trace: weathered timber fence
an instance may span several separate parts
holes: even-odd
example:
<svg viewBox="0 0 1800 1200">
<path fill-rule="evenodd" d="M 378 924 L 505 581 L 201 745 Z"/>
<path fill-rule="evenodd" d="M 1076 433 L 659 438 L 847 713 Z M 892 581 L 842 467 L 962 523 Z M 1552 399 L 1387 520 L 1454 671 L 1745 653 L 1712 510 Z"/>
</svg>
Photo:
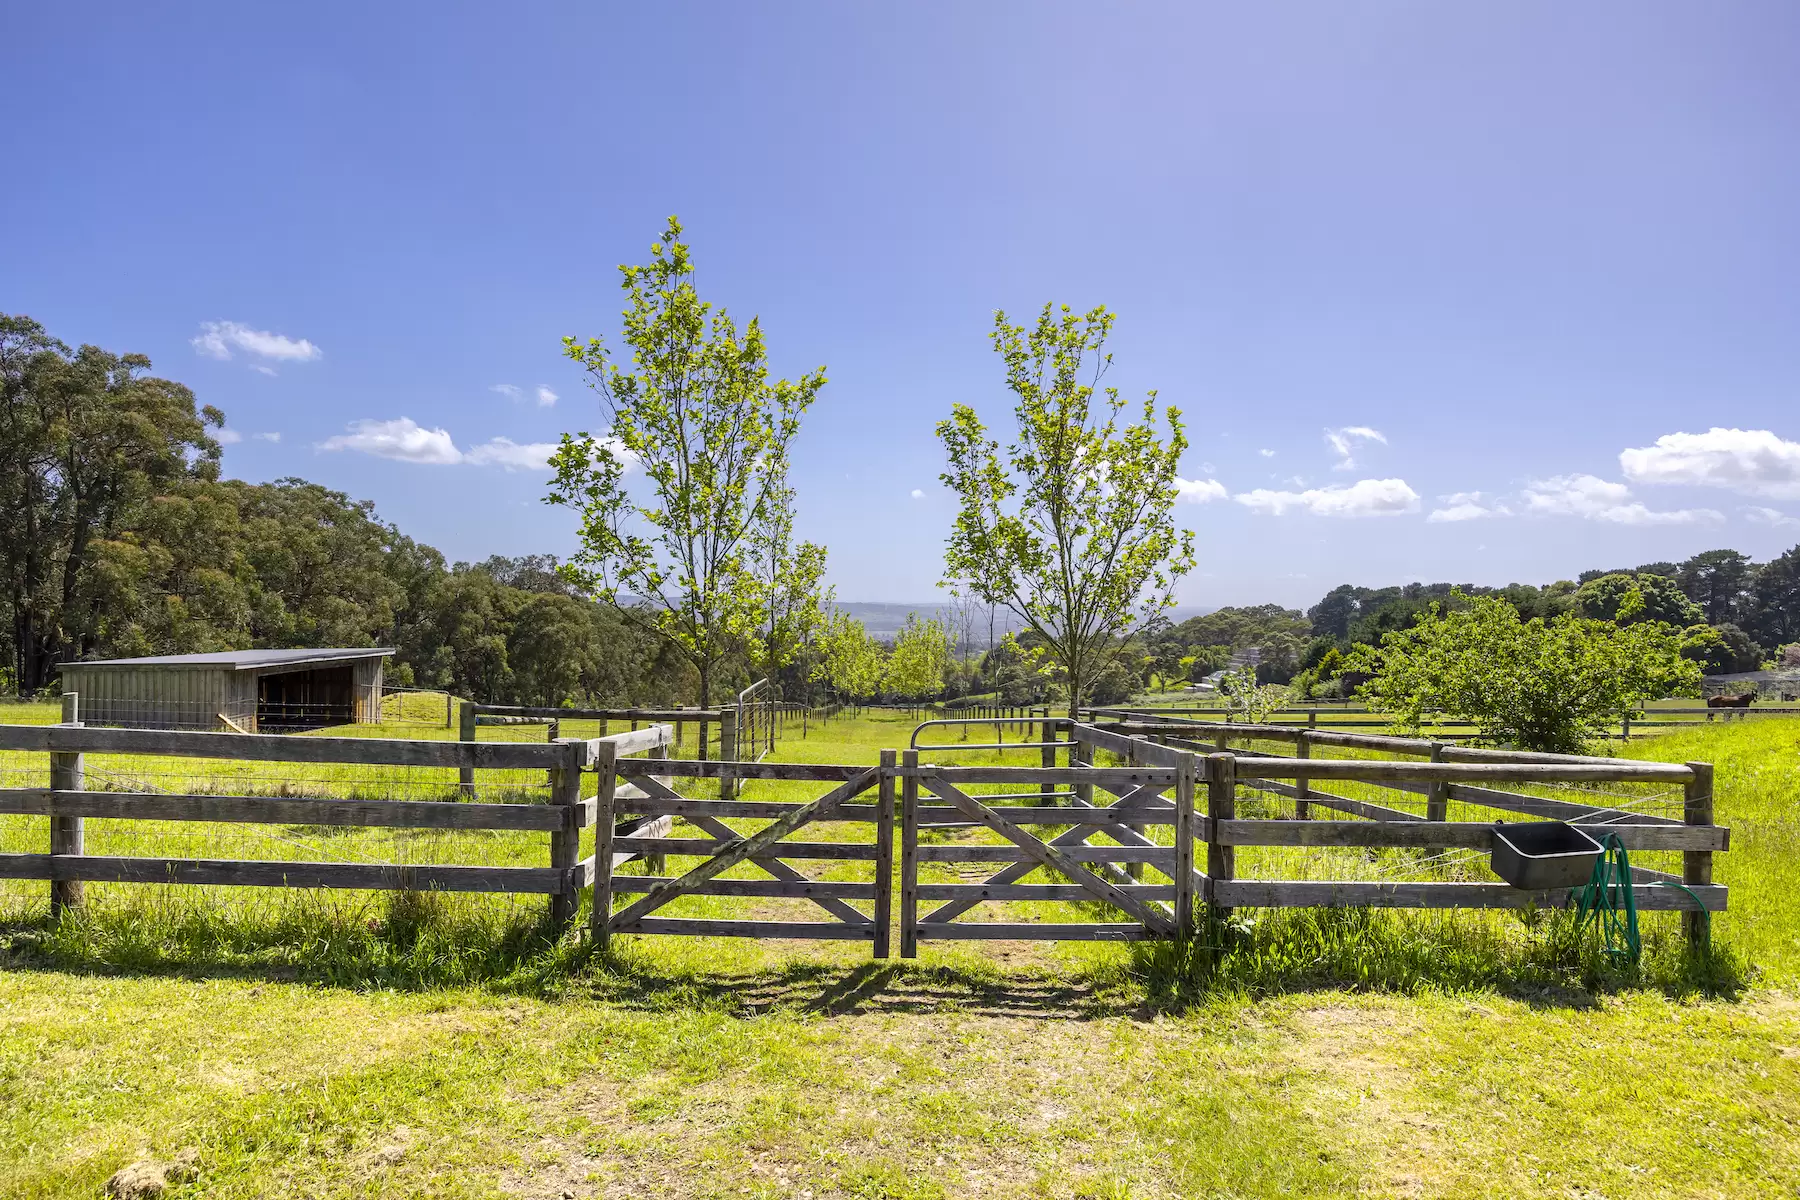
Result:
<svg viewBox="0 0 1800 1200">
<path fill-rule="evenodd" d="M 1681 854 L 1680 875 L 1633 864 L 1640 909 L 1685 911 L 1690 939 L 1705 937 L 1705 912 L 1724 910 L 1728 893 L 1711 881 L 1711 856 L 1729 845 L 1729 830 L 1712 824 L 1711 767 L 1488 750 L 1428 741 L 1265 725 L 1105 725 L 1030 717 L 1050 732 L 1042 743 L 1003 743 L 1005 750 L 1043 753 L 1038 766 L 947 766 L 920 761 L 920 750 L 884 751 L 877 766 L 682 762 L 617 764 L 614 787 L 641 785 L 633 811 L 682 819 L 702 832 L 700 839 L 615 834 L 618 848 L 680 856 L 698 864 L 680 874 L 632 877 L 597 868 L 593 932 L 599 942 L 627 933 L 866 939 L 885 957 L 898 816 L 898 953 L 916 957 L 919 941 L 946 939 L 1133 940 L 1189 936 L 1201 907 L 1218 914 L 1240 907 L 1344 906 L 1467 909 L 1564 906 L 1569 890 L 1531 891 L 1465 876 L 1486 870 L 1467 861 L 1492 846 L 1496 819 L 1555 818 L 1617 834 L 1630 851 Z M 1282 848 L 1323 860 L 1334 851 L 1391 852 L 1415 878 L 1263 878 L 1240 870 L 1240 849 Z M 655 917 L 649 914 L 681 896 L 810 900 L 835 918 L 824 922 L 779 921 L 760 916 Z M 712 800 L 682 796 L 664 782 L 646 781 L 651 770 L 665 776 L 837 784 L 814 801 Z M 1642 784 L 1681 788 L 1678 818 L 1633 810 L 1610 791 L 1578 800 L 1503 789 L 1503 785 L 1615 788 Z M 1072 903 L 1096 910 L 1088 920 L 1044 920 L 1041 907 L 1022 920 L 962 920 L 977 905 L 1039 904 Z M 789 865 L 802 860 L 875 864 L 870 878 L 817 880 Z M 821 821 L 854 835 L 860 822 L 871 840 L 790 841 L 798 830 Z M 1321 758 L 1311 751 L 1331 747 L 1408 754 L 1427 761 Z M 1240 746 L 1270 741 L 1294 745 L 1292 757 Z M 752 864 L 772 879 L 730 879 L 727 871 Z M 972 881 L 966 869 L 982 863 L 998 870 Z M 1484 819 L 1449 820 L 1452 804 Z M 614 912 L 620 892 L 642 897 Z M 747 819 L 768 822 L 752 833 L 738 830 Z M 1467 852 L 1446 865 L 1443 851 Z"/>
<path fill-rule="evenodd" d="M 674 733 L 667 725 L 592 740 L 564 739 L 548 744 L 318 737 L 100 728 L 78 724 L 78 698 L 65 696 L 65 723 L 49 726 L 0 726 L 0 751 L 48 753 L 49 787 L 0 787 L 0 814 L 49 817 L 49 853 L 0 853 L 0 878 L 49 881 L 55 915 L 82 905 L 84 882 L 545 894 L 554 923 L 565 927 L 575 915 L 579 890 L 591 880 L 591 860 L 578 862 L 582 831 L 593 823 L 598 804 L 582 795 L 582 773 L 601 761 L 610 769 L 627 754 L 665 755 Z M 252 825 L 479 830 L 548 834 L 548 863 L 542 867 L 96 855 L 85 852 L 85 823 L 88 819 Z M 444 769 L 438 788 L 446 800 L 403 800 L 291 794 L 259 795 L 85 789 L 84 768 L 87 756 L 133 756 L 133 760 L 230 760 L 261 763 Z M 493 803 L 456 799 L 462 788 L 449 778 L 449 767 L 462 772 L 548 772 L 548 786 L 538 783 L 524 802 Z"/>
<path fill-rule="evenodd" d="M 60 726 L 0 726 L 0 752 L 48 755 L 47 786 L 0 788 L 0 814 L 49 817 L 47 853 L 0 853 L 0 878 L 49 881 L 58 914 L 81 906 L 84 882 L 543 893 L 558 927 L 574 921 L 583 889 L 593 888 L 590 930 L 597 944 L 626 933 L 867 940 L 878 958 L 936 939 L 1131 940 L 1190 936 L 1201 912 L 1247 907 L 1339 906 L 1477 909 L 1568 904 L 1569 892 L 1512 889 L 1469 860 L 1493 845 L 1495 819 L 1551 818 L 1619 836 L 1629 851 L 1668 856 L 1678 872 L 1633 862 L 1639 909 L 1684 911 L 1690 940 L 1706 936 L 1705 913 L 1725 909 L 1728 890 L 1712 882 L 1712 855 L 1729 847 L 1729 830 L 1712 823 L 1712 766 L 1536 754 L 1302 727 L 1126 721 L 1106 725 L 1033 716 L 1043 741 L 1002 744 L 1039 760 L 1031 765 L 948 765 L 921 761 L 920 750 L 883 751 L 876 765 L 816 765 L 673 757 L 673 725 L 546 743 L 299 737 L 83 727 L 71 694 Z M 546 865 L 308 861 L 90 854 L 84 820 L 511 831 L 548 835 Z M 261 795 L 91 786 L 121 779 L 118 757 L 422 769 L 433 799 L 344 798 L 322 783 Z M 471 799 L 464 780 L 491 771 L 513 803 Z M 777 920 L 767 902 L 805 900 L 829 919 Z M 968 919 L 977 906 L 1029 906 L 1022 919 Z M 778 798 L 741 798 L 739 783 L 784 784 Z M 1372 863 L 1380 853 L 1394 868 L 1333 876 L 1332 870 Z M 1387 752 L 1384 759 L 1322 757 L 1326 749 Z M 717 798 L 683 794 L 684 782 L 717 782 Z M 1046 919 L 1045 905 L 1075 904 L 1074 920 Z M 646 876 L 619 870 L 634 858 L 647 862 Z"/>
<path fill-rule="evenodd" d="M 1129 753 L 1130 744 L 1146 740 L 1205 756 L 1209 809 L 1199 835 L 1209 843 L 1208 900 L 1217 908 L 1334 905 L 1439 908 L 1563 907 L 1570 901 L 1567 890 L 1527 891 L 1498 882 L 1427 880 L 1239 879 L 1230 850 L 1236 847 L 1346 847 L 1484 851 L 1492 848 L 1496 818 L 1527 817 L 1560 820 L 1619 837 L 1629 851 L 1681 852 L 1680 875 L 1633 864 L 1639 909 L 1685 911 L 1691 941 L 1705 937 L 1704 911 L 1723 911 L 1727 890 L 1712 883 L 1712 854 L 1729 848 L 1729 829 L 1713 825 L 1711 764 L 1673 764 L 1468 747 L 1427 740 L 1253 724 L 1157 724 L 1141 721 L 1082 729 L 1081 734 L 1118 753 Z M 1659 785 L 1680 787 L 1679 818 L 1632 810 L 1642 805 L 1599 790 L 1592 802 L 1503 790 L 1500 784 Z M 1235 810 L 1240 791 L 1295 802 L 1295 815 L 1239 819 Z M 1319 759 L 1311 754 L 1316 746 L 1371 750 L 1422 757 L 1425 761 Z M 1289 743 L 1295 748 L 1291 757 L 1262 752 L 1226 752 L 1232 742 Z M 1392 794 L 1392 799 L 1359 798 L 1316 786 L 1320 783 L 1354 784 Z M 1452 801 L 1485 818 L 1477 821 L 1446 820 Z M 1310 820 L 1313 808 L 1356 819 Z M 1210 738 L 1211 746 L 1192 739 L 1197 733 Z"/>
<path fill-rule="evenodd" d="M 870 940 L 876 957 L 888 957 L 893 855 L 893 751 L 884 751 L 878 767 L 700 761 L 610 762 L 604 749 L 596 765 L 601 773 L 591 919 L 593 941 L 602 947 L 620 933 Z M 740 918 L 656 917 L 652 913 L 680 896 L 721 896 L 760 899 L 807 899 L 832 917 L 829 922 Z M 836 783 L 810 802 L 684 798 L 668 784 L 669 777 L 721 779 L 723 796 L 734 796 L 733 779 Z M 612 868 L 621 852 L 695 857 L 701 861 L 678 877 L 621 875 Z M 873 862 L 873 877 L 865 881 L 819 881 L 793 867 L 789 860 Z M 626 809 L 649 819 L 679 818 L 702 836 L 676 838 L 663 831 L 618 833 L 617 813 Z M 786 840 L 807 827 L 827 823 L 859 823 L 874 830 L 872 842 Z M 770 879 L 720 879 L 727 870 L 748 864 Z M 725 822 L 746 819 L 769 821 L 755 832 L 742 833 Z M 614 911 L 616 895 L 636 892 L 639 898 Z M 628 781 L 637 793 L 629 802 L 620 797 Z M 877 802 L 856 801 L 872 790 Z M 853 906 L 851 900 L 869 904 L 867 913 Z"/>
<path fill-rule="evenodd" d="M 1612 719 L 1604 736 L 1624 741 L 1652 735 L 1653 731 L 1696 726 L 1711 721 L 1800 715 L 1800 706 L 1768 704 L 1739 708 L 1692 706 L 1650 708 L 1638 713 L 1622 713 Z M 1304 718 L 1309 729 L 1386 729 L 1393 725 L 1392 719 L 1360 705 L 1325 704 L 1271 709 L 1268 716 L 1289 719 Z M 1188 721 L 1196 723 L 1230 722 L 1232 710 L 1221 707 L 1177 707 L 1169 708 L 1112 706 L 1084 710 L 1091 718 L 1126 721 Z M 1446 718 L 1435 726 L 1445 730 L 1471 730 L 1473 726 Z"/>
<path fill-rule="evenodd" d="M 674 730 L 673 745 L 678 751 L 687 747 L 685 728 L 694 726 L 697 736 L 692 748 L 695 759 L 731 762 L 760 760 L 773 750 L 780 736 L 798 721 L 805 737 L 810 714 L 806 705 L 774 699 L 772 686 L 766 679 L 740 693 L 736 704 L 715 708 L 575 708 L 462 704 L 458 740 L 475 743 L 479 728 L 498 726 L 548 726 L 548 740 L 556 740 L 565 722 L 597 722 L 601 736 L 608 736 L 614 723 L 636 730 L 646 724 L 669 724 Z M 465 771 L 463 782 L 466 790 L 472 783 Z"/>
</svg>

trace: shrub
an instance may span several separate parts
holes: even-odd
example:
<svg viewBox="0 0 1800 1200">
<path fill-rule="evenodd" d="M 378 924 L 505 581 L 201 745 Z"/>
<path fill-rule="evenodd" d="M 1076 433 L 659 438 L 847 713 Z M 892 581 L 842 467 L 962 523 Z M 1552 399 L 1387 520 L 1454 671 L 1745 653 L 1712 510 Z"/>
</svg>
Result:
<svg viewBox="0 0 1800 1200">
<path fill-rule="evenodd" d="M 1576 754 L 1623 712 L 1639 710 L 1646 700 L 1672 694 L 1697 695 L 1701 668 L 1682 656 L 1683 635 L 1666 624 L 1647 620 L 1624 626 L 1567 613 L 1546 622 L 1542 617 L 1524 621 L 1510 604 L 1492 597 L 1459 597 L 1459 606 L 1449 611 L 1435 602 L 1414 627 L 1386 635 L 1379 650 L 1358 646 L 1346 668 L 1374 673 L 1361 690 L 1374 710 L 1392 713 L 1400 726 L 1416 729 L 1427 711 L 1475 724 L 1486 738 L 1533 750 Z"/>
</svg>

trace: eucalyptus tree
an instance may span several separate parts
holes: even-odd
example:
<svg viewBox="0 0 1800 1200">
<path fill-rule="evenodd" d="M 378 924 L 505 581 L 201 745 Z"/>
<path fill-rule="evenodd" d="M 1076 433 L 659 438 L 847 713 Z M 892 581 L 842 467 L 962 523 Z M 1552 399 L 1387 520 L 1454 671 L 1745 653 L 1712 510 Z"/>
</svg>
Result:
<svg viewBox="0 0 1800 1200">
<path fill-rule="evenodd" d="M 728 654 L 747 649 L 753 659 L 761 655 L 765 595 L 754 561 L 758 542 L 786 496 L 789 447 L 825 380 L 823 367 L 794 381 L 771 378 L 761 323 L 754 318 L 741 331 L 726 311 L 701 300 L 695 288 L 693 263 L 678 220 L 672 217 L 648 264 L 620 267 L 627 302 L 622 329 L 630 360 L 621 364 L 598 336 L 584 343 L 565 337 L 565 354 L 585 367 L 609 421 L 603 433 L 565 434 L 551 464 L 556 474 L 546 501 L 572 508 L 580 515 L 580 551 L 562 568 L 570 579 L 679 651 L 698 673 L 700 704 L 710 704 L 715 670 Z"/>
<path fill-rule="evenodd" d="M 1091 682 L 1126 650 L 1132 637 L 1172 607 L 1174 583 L 1194 565 L 1193 533 L 1176 529 L 1173 515 L 1178 461 L 1187 443 L 1178 409 L 1157 411 L 1155 391 L 1145 396 L 1139 420 L 1131 421 L 1119 389 L 1101 386 L 1112 359 L 1104 348 L 1115 317 L 1102 306 L 1084 314 L 1046 304 L 1033 326 L 1011 325 L 1003 311 L 996 314 L 991 343 L 1004 360 L 1007 386 L 1014 396 L 1015 438 L 1003 451 L 971 406 L 959 404 L 936 429 L 947 450 L 948 470 L 940 477 L 959 499 L 959 512 L 946 549 L 945 586 L 1012 612 L 1039 637 L 1066 680 L 1071 711 L 1080 706 Z"/>
<path fill-rule="evenodd" d="M 141 354 L 117 354 L 89 344 L 72 351 L 28 317 L 0 315 L 0 579 L 10 611 L 16 687 L 27 692 L 46 686 L 58 661 L 79 656 L 95 645 L 104 612 L 95 595 L 97 562 L 131 529 L 154 498 L 185 481 L 217 479 L 220 448 L 208 431 L 224 424 L 218 409 L 198 407 L 191 391 L 181 384 L 147 375 L 151 360 Z"/>
</svg>

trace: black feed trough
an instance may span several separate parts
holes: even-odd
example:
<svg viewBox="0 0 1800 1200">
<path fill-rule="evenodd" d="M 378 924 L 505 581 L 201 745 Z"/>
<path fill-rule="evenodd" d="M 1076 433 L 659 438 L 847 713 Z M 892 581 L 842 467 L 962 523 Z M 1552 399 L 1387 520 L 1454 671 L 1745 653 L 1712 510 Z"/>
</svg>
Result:
<svg viewBox="0 0 1800 1200">
<path fill-rule="evenodd" d="M 1490 861 L 1492 871 L 1514 887 L 1529 890 L 1579 887 L 1589 881 L 1594 864 L 1603 851 L 1601 845 L 1582 829 L 1562 822 L 1539 822 L 1509 825 L 1503 822 L 1496 822 Z"/>
</svg>

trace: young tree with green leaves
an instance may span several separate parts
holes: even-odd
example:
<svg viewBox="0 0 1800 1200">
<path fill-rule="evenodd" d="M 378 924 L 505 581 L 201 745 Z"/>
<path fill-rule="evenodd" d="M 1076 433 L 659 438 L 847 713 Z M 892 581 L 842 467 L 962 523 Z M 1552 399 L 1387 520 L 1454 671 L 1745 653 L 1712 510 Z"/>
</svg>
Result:
<svg viewBox="0 0 1800 1200">
<path fill-rule="evenodd" d="M 1360 690 L 1375 710 L 1393 714 L 1400 726 L 1416 730 L 1428 712 L 1476 725 L 1484 737 L 1530 750 L 1578 754 L 1625 712 L 1639 711 L 1646 700 L 1672 695 L 1698 695 L 1701 669 L 1682 655 L 1683 634 L 1667 624 L 1650 620 L 1621 625 L 1568 613 L 1551 619 L 1522 620 L 1514 606 L 1497 597 L 1468 597 L 1457 592 L 1453 608 L 1434 602 L 1413 627 L 1385 635 L 1380 649 L 1359 645 L 1346 661 L 1346 670 L 1372 673 L 1373 678 Z"/>
<path fill-rule="evenodd" d="M 763 676 L 773 679 L 785 668 L 794 664 L 804 648 L 811 644 L 822 628 L 834 593 L 824 583 L 826 548 L 809 541 L 794 542 L 795 492 L 782 478 L 771 485 L 764 517 L 750 537 L 750 558 L 757 588 L 758 627 L 753 664 Z"/>
<path fill-rule="evenodd" d="M 905 624 L 897 633 L 892 651 L 888 657 L 884 686 L 888 691 L 910 699 L 926 699 L 943 691 L 946 676 L 952 661 L 952 639 L 944 624 L 935 618 L 920 620 L 916 614 L 908 614 Z"/>
<path fill-rule="evenodd" d="M 786 494 L 789 445 L 826 379 L 822 368 L 795 380 L 771 379 L 763 331 L 754 317 L 742 331 L 723 309 L 716 311 L 695 292 L 693 264 L 678 220 L 671 217 L 663 240 L 653 245 L 650 264 L 620 267 L 629 304 L 624 314 L 624 341 L 630 349 L 630 364 L 621 365 L 600 339 L 564 339 L 565 353 L 585 367 L 610 419 L 605 434 L 565 434 L 551 464 L 556 473 L 547 500 L 579 512 L 581 550 L 564 568 L 570 579 L 678 649 L 699 675 L 699 703 L 711 704 L 714 673 L 727 654 L 747 649 L 752 660 L 761 656 L 767 593 L 755 568 L 759 536 L 771 547 L 769 529 Z M 635 489 L 626 484 L 631 471 L 641 471 L 644 482 Z"/>
<path fill-rule="evenodd" d="M 959 404 L 937 428 L 950 462 L 941 479 L 957 496 L 961 507 L 946 550 L 945 586 L 1012 611 L 1044 644 L 1066 681 L 1071 712 L 1082 704 L 1090 683 L 1113 661 L 1130 650 L 1132 637 L 1174 605 L 1173 584 L 1194 565 L 1193 534 L 1176 529 L 1173 517 L 1178 459 L 1187 445 L 1178 409 L 1164 408 L 1165 433 L 1159 426 L 1153 390 L 1143 402 L 1141 421 L 1127 424 L 1124 399 L 1116 388 L 1100 386 L 1112 358 L 1103 350 L 1115 317 L 1101 306 L 1083 315 L 1046 304 L 1033 327 L 1011 325 L 1004 312 L 997 312 L 991 342 L 1004 361 L 1008 388 L 1015 398 L 1016 440 L 1003 452 L 972 407 Z"/>
<path fill-rule="evenodd" d="M 839 696 L 852 702 L 865 701 L 880 690 L 886 667 L 886 653 L 881 644 L 869 636 L 863 623 L 840 611 L 834 610 L 828 614 L 818 640 L 820 657 L 815 676 L 825 679 Z"/>
</svg>

